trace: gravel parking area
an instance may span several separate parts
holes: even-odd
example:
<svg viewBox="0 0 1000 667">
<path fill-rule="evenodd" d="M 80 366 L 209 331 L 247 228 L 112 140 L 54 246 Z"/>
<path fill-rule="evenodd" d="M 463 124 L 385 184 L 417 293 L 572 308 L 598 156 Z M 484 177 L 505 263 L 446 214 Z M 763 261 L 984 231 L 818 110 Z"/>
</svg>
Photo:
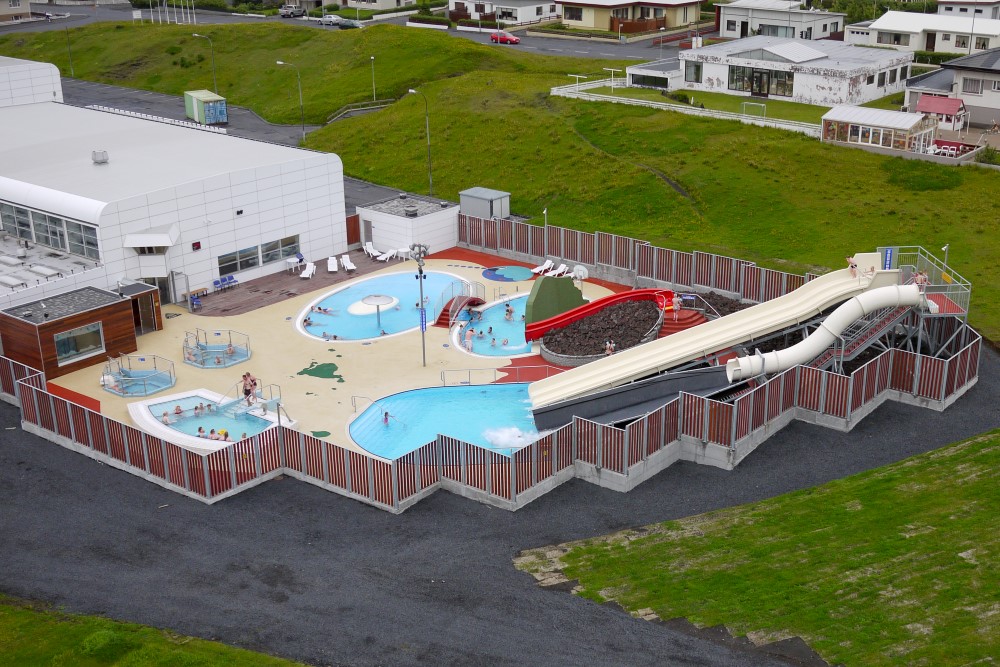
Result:
<svg viewBox="0 0 1000 667">
<path fill-rule="evenodd" d="M 686 463 L 677 464 L 628 494 L 617 494 L 575 479 L 514 514 L 440 492 L 396 517 L 290 479 L 276 480 L 210 508 L 16 430 L 0 430 L 0 590 L 7 594 L 50 602 L 72 612 L 103 614 L 324 665 L 548 665 L 623 664 L 750 665 L 781 664 L 678 633 L 572 596 L 538 589 L 529 575 L 517 572 L 510 561 L 520 550 L 749 502 L 820 483 L 911 456 L 1000 425 L 994 399 L 1000 389 L 1000 359 L 989 349 L 983 352 L 980 383 L 944 414 L 888 402 L 848 435 L 798 422 L 781 431 L 732 472 Z M 0 419 L 5 427 L 16 426 L 17 411 L 3 404 Z"/>
</svg>

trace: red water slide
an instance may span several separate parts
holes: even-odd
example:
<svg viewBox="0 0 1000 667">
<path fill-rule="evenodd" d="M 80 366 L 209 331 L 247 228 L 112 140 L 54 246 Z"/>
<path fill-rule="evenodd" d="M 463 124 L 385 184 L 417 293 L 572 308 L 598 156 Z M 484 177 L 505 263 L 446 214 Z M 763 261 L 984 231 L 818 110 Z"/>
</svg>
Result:
<svg viewBox="0 0 1000 667">
<path fill-rule="evenodd" d="M 638 289 L 626 292 L 612 294 L 580 306 L 563 313 L 541 321 L 526 325 L 525 330 L 525 340 L 530 341 L 540 338 L 550 330 L 561 328 L 598 312 L 614 304 L 633 301 L 655 301 L 661 309 L 670 306 L 673 296 L 673 291 L 662 289 Z"/>
</svg>

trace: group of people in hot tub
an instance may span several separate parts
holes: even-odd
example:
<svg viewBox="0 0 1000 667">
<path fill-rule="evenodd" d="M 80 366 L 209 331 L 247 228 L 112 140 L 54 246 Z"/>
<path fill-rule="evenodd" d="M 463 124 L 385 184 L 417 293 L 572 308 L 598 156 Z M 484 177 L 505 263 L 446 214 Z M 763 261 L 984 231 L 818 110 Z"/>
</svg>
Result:
<svg viewBox="0 0 1000 667">
<path fill-rule="evenodd" d="M 197 437 L 211 440 L 231 442 L 232 439 L 227 429 L 219 429 L 211 428 L 207 433 L 203 427 L 199 425 L 196 435 Z M 179 404 L 173 409 L 173 418 L 167 410 L 163 412 L 161 420 L 163 424 L 168 425 L 174 423 L 185 416 L 185 411 Z M 206 404 L 202 402 L 192 408 L 192 416 L 199 417 L 216 413 L 216 406 L 210 402 Z M 240 440 L 247 439 L 247 434 L 243 433 Z"/>
</svg>

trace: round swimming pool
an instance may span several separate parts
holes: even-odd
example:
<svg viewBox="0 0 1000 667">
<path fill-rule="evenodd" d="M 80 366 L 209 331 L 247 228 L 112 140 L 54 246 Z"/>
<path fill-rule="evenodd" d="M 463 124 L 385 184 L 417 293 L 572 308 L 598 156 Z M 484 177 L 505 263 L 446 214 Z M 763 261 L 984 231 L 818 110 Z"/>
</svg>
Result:
<svg viewBox="0 0 1000 667">
<path fill-rule="evenodd" d="M 329 340 L 363 340 L 410 330 L 420 327 L 420 285 L 414 272 L 385 274 L 362 280 L 329 293 L 312 303 L 298 317 L 297 328 L 308 335 Z M 448 298 L 454 282 L 463 282 L 456 275 L 439 272 L 425 272 L 423 291 L 426 304 L 428 326 L 435 321 Z M 374 295 L 386 296 L 387 305 L 378 307 L 364 303 L 365 298 Z"/>
<path fill-rule="evenodd" d="M 481 310 L 482 318 L 473 320 L 457 331 L 454 345 L 474 354 L 486 356 L 513 356 L 532 353 L 532 345 L 525 340 L 523 320 L 528 294 L 487 306 Z M 507 303 L 513 310 L 511 319 L 507 319 L 506 314 Z M 467 334 L 470 326 L 475 332 L 470 341 Z M 468 316 L 463 313 L 462 318 L 468 322 Z"/>
<path fill-rule="evenodd" d="M 520 266 L 501 266 L 486 268 L 482 273 L 483 277 L 490 280 L 501 282 L 512 282 L 529 280 L 535 276 L 529 268 Z"/>
<path fill-rule="evenodd" d="M 407 454 L 433 440 L 440 434 L 452 437 L 509 455 L 514 450 L 529 444 L 538 437 L 528 395 L 528 383 L 437 387 L 414 390 L 388 396 L 375 402 L 357 417 L 349 426 L 350 437 L 359 445 L 374 454 L 391 459 Z M 388 426 L 384 422 L 384 413 L 389 412 Z"/>
</svg>

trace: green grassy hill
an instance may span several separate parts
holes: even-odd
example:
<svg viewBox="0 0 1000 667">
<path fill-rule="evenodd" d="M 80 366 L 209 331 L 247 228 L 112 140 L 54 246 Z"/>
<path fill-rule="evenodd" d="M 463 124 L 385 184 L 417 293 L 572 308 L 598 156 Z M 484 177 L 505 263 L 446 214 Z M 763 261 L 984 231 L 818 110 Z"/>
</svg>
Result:
<svg viewBox="0 0 1000 667">
<path fill-rule="evenodd" d="M 412 86 L 426 93 L 430 109 L 435 195 L 454 200 L 460 190 L 479 184 L 512 192 L 514 212 L 538 217 L 547 206 L 550 224 L 626 234 L 677 249 L 705 249 L 795 271 L 841 267 L 844 255 L 882 245 L 922 245 L 933 252 L 949 242 L 951 263 L 974 284 L 972 323 L 994 340 L 1000 339 L 1000 203 L 1000 173 L 972 168 L 952 168 L 832 147 L 792 133 L 632 107 L 550 98 L 549 87 L 569 83 L 568 73 L 599 75 L 608 62 L 535 56 L 517 49 L 482 45 L 440 33 L 388 25 L 347 32 L 269 24 L 204 27 L 215 41 L 220 91 L 236 104 L 247 105 L 272 121 L 298 122 L 297 90 L 293 71 L 273 64 L 278 58 L 301 66 L 307 121 L 319 122 L 346 103 L 371 99 L 370 55 L 375 55 L 378 97 L 400 97 Z M 187 89 L 212 86 L 208 42 L 191 37 L 188 26 L 96 25 L 70 31 L 78 77 L 178 94 Z M 348 174 L 418 192 L 428 190 L 423 100 L 407 95 L 388 110 L 335 123 L 308 136 L 308 147 L 340 153 Z M 67 69 L 66 35 L 53 32 L 0 36 L 0 54 L 51 61 Z"/>
<path fill-rule="evenodd" d="M 1000 507 L 1000 430 L 883 468 L 757 503 L 561 546 L 557 564 L 568 579 L 578 579 L 584 596 L 599 601 L 613 599 L 631 611 L 650 608 L 663 619 L 685 617 L 701 626 L 724 624 L 737 635 L 747 634 L 760 643 L 800 635 L 830 663 L 857 666 L 900 665 L 967 665 L 992 663 L 1000 653 L 1000 576 L 996 570 L 1000 549 L 995 508 Z M 552 546 L 525 553 L 518 566 L 529 571 L 552 569 Z"/>
</svg>

